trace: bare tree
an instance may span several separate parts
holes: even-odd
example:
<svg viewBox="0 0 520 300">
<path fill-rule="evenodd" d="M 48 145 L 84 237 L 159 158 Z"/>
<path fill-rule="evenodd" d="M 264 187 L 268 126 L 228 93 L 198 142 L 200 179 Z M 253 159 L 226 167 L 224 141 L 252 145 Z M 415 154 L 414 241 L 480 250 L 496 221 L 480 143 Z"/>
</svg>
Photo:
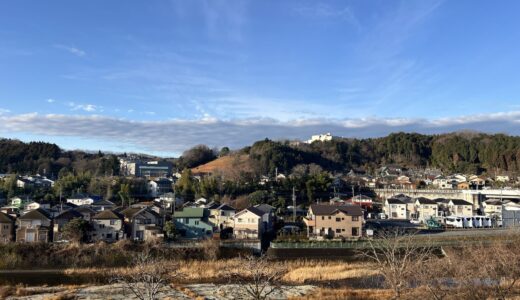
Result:
<svg viewBox="0 0 520 300">
<path fill-rule="evenodd" d="M 460 266 L 447 257 L 439 257 L 432 255 L 427 260 L 422 263 L 421 267 L 417 269 L 417 278 L 420 284 L 425 287 L 432 299 L 441 300 L 448 298 L 456 293 L 457 283 L 457 270 Z"/>
<path fill-rule="evenodd" d="M 481 299 L 486 299 L 490 298 L 503 299 L 510 298 L 517 295 L 517 291 L 514 286 L 520 281 L 520 255 L 516 248 L 520 239 L 518 232 L 508 232 L 502 239 L 484 241 L 468 246 L 463 253 L 458 255 L 460 269 L 461 271 L 458 277 L 464 291 L 464 296 L 468 298 Z"/>
<path fill-rule="evenodd" d="M 246 295 L 240 295 L 256 300 L 261 300 L 268 299 L 276 292 L 283 291 L 282 278 L 286 273 L 286 269 L 278 264 L 268 261 L 265 256 L 257 257 L 249 256 L 242 259 L 240 264 L 241 268 L 240 271 L 234 270 L 227 271 L 227 276 L 230 281 L 240 285 Z"/>
<path fill-rule="evenodd" d="M 417 280 L 416 274 L 418 269 L 424 261 L 433 255 L 431 245 L 429 240 L 417 239 L 415 236 L 396 229 L 382 234 L 380 238 L 368 241 L 369 249 L 361 253 L 363 256 L 376 263 L 378 270 L 384 278 L 386 285 L 394 291 L 394 299 L 401 298 L 404 291 L 409 288 L 411 283 Z"/>
<path fill-rule="evenodd" d="M 134 258 L 133 267 L 125 274 L 115 276 L 112 281 L 121 284 L 125 290 L 129 291 L 140 300 L 153 300 L 158 299 L 158 294 L 173 280 L 181 276 L 179 269 L 175 267 L 167 269 L 160 261 L 152 256 L 148 250 L 139 254 Z"/>
</svg>

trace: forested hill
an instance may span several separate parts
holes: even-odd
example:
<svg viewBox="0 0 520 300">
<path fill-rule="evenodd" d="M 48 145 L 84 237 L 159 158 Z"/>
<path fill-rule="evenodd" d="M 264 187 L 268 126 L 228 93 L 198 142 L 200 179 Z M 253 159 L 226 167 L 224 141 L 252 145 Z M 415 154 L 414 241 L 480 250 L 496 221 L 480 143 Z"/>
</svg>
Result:
<svg viewBox="0 0 520 300">
<path fill-rule="evenodd" d="M 64 151 L 54 144 L 39 142 L 35 142 L 25 143 L 17 140 L 5 139 L 0 139 L 0 173 L 39 174 L 51 177 L 57 177 L 60 172 L 72 172 L 83 173 L 88 172 L 93 175 L 118 174 L 119 170 L 119 162 L 116 156 L 112 155 L 105 155 L 100 152 L 96 154 L 87 153 L 82 151 Z"/>
<path fill-rule="evenodd" d="M 436 167 L 446 172 L 480 173 L 487 172 L 520 172 L 520 137 L 501 134 L 492 135 L 479 133 L 463 132 L 438 135 L 424 135 L 412 133 L 395 133 L 382 138 L 366 139 L 339 139 L 328 142 L 317 142 L 309 144 L 280 141 L 263 140 L 235 152 L 230 152 L 225 146 L 219 153 L 205 146 L 200 145 L 188 150 L 178 159 L 174 161 L 178 169 L 193 168 L 222 156 L 236 155 L 241 157 L 241 165 L 247 165 L 248 173 L 252 172 L 256 175 L 274 174 L 276 169 L 286 174 L 292 173 L 297 165 L 319 165 L 323 170 L 344 172 L 353 168 L 362 169 L 370 173 L 383 165 L 394 164 L 410 168 Z M 58 177 L 59 172 L 72 171 L 77 173 L 88 172 L 93 175 L 117 175 L 119 171 L 119 163 L 115 155 L 105 155 L 100 152 L 95 154 L 78 151 L 64 151 L 54 144 L 39 142 L 24 143 L 16 140 L 0 139 L 0 173 L 39 174 Z M 244 157 L 248 157 L 249 163 L 242 162 Z M 235 163 L 235 170 L 240 167 Z"/>
<path fill-rule="evenodd" d="M 360 168 L 366 171 L 371 172 L 383 165 L 394 164 L 410 168 L 436 167 L 446 172 L 482 173 L 499 171 L 516 172 L 520 171 L 520 137 L 500 134 L 491 135 L 479 133 L 462 132 L 438 135 L 424 135 L 412 133 L 396 133 L 382 138 L 366 139 L 339 139 L 328 142 L 315 142 L 311 144 L 284 142 L 276 142 L 268 140 L 256 142 L 250 147 L 246 147 L 242 151 L 250 154 L 254 168 L 260 173 L 266 174 L 274 172 L 277 167 L 279 172 L 289 172 L 298 164 L 316 164 L 325 169 L 343 171 L 353 168 Z"/>
</svg>

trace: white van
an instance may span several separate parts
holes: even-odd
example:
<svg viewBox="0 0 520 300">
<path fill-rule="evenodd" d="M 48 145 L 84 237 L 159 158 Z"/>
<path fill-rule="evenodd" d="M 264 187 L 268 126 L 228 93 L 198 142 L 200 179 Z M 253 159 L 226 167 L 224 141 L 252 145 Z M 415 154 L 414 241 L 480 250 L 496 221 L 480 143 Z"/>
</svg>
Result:
<svg viewBox="0 0 520 300">
<path fill-rule="evenodd" d="M 481 228 L 482 226 L 482 218 L 479 216 L 474 216 L 473 218 L 472 216 L 473 226 L 475 228 Z"/>
<path fill-rule="evenodd" d="M 463 225 L 464 228 L 472 228 L 473 226 L 473 224 L 472 217 L 462 217 Z"/>
<path fill-rule="evenodd" d="M 463 221 L 461 217 L 458 217 L 453 216 L 449 217 L 445 217 L 445 223 L 446 225 L 450 225 L 454 227 L 455 228 L 462 228 L 463 226 Z"/>
</svg>

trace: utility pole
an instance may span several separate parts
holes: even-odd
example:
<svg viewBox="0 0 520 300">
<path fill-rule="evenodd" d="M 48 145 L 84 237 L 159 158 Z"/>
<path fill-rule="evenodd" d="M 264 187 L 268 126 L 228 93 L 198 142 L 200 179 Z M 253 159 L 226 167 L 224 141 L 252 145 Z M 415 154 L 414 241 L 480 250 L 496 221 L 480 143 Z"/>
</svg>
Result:
<svg viewBox="0 0 520 300">
<path fill-rule="evenodd" d="M 295 187 L 293 186 L 292 190 L 292 194 L 293 210 L 293 222 L 297 221 L 296 220 L 296 202 Z"/>
<path fill-rule="evenodd" d="M 63 210 L 62 195 L 62 189 L 60 186 L 60 214 Z"/>
</svg>

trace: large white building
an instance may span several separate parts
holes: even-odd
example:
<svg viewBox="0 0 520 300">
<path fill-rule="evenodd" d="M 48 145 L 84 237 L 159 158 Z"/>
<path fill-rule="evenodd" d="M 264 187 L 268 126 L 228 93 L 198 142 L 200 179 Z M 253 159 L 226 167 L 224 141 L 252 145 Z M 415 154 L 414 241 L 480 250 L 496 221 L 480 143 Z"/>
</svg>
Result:
<svg viewBox="0 0 520 300">
<path fill-rule="evenodd" d="M 306 143 L 310 144 L 314 142 L 320 142 L 333 141 L 331 140 L 338 138 L 336 137 L 331 135 L 331 133 L 328 133 L 324 134 L 312 135 L 310 140 L 306 140 L 308 141 Z"/>
</svg>

